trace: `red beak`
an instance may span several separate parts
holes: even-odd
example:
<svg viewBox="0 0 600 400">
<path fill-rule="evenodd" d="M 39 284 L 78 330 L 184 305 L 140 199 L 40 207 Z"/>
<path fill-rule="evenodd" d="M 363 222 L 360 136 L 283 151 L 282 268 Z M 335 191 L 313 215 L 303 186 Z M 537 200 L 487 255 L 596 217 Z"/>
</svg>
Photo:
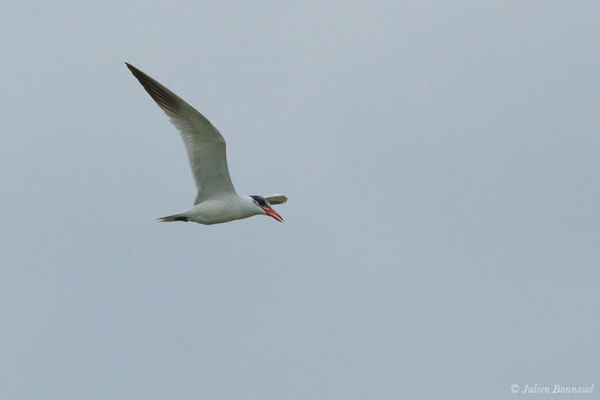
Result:
<svg viewBox="0 0 600 400">
<path fill-rule="evenodd" d="M 271 217 L 280 222 L 282 222 L 284 221 L 282 217 L 273 209 L 272 208 L 270 209 L 262 208 L 265 212 L 265 214 Z"/>
</svg>

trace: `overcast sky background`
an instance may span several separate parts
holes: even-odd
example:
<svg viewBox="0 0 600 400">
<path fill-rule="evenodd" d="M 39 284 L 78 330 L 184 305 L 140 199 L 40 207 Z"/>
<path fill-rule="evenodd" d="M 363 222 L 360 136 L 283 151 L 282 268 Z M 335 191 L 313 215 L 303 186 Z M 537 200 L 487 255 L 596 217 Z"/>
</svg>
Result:
<svg viewBox="0 0 600 400">
<path fill-rule="evenodd" d="M 2 183 L 0 245 L 0 396 L 4 399 L 501 399 L 534 396 L 510 394 L 510 385 L 596 385 L 594 394 L 571 398 L 597 398 L 600 387 L 600 217 L 599 207 L 600 101 L 600 2 L 503 1 L 423 2 L 206 2 L 34 2 L 6 3 L 0 16 L 1 63 L 0 176 Z M 211 120 L 227 138 L 230 172 L 239 194 L 285 193 L 290 202 L 277 208 L 285 224 L 261 216 L 217 226 L 156 222 L 155 218 L 188 209 L 196 196 L 181 137 L 122 62 L 130 62 L 172 89 Z"/>
</svg>

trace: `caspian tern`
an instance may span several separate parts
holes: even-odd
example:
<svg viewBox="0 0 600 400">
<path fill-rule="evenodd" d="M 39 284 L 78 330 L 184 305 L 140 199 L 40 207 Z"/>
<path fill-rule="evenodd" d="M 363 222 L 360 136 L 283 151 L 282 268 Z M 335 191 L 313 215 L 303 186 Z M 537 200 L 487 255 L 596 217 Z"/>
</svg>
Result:
<svg viewBox="0 0 600 400">
<path fill-rule="evenodd" d="M 191 221 L 207 225 L 222 223 L 258 215 L 267 215 L 282 223 L 283 219 L 270 205 L 286 203 L 287 199 L 284 195 L 272 195 L 265 197 L 254 195 L 249 196 L 237 194 L 230 178 L 226 157 L 226 143 L 219 131 L 200 113 L 171 91 L 155 80 L 129 63 L 125 63 L 128 68 L 138 80 L 153 99 L 167 115 L 175 126 L 180 132 L 186 148 L 195 183 L 198 191 L 193 207 L 180 213 L 160 218 L 162 222 L 182 221 L 186 222 Z"/>
</svg>

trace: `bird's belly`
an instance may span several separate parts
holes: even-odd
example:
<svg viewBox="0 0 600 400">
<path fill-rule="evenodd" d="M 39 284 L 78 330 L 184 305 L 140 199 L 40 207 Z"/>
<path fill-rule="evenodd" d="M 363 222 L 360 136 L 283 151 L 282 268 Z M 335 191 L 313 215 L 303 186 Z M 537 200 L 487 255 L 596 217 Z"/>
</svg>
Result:
<svg viewBox="0 0 600 400">
<path fill-rule="evenodd" d="M 251 216 L 236 207 L 227 204 L 206 202 L 207 203 L 201 203 L 192 208 L 187 213 L 189 220 L 202 224 L 209 225 L 223 223 L 239 219 L 247 218 Z"/>
</svg>

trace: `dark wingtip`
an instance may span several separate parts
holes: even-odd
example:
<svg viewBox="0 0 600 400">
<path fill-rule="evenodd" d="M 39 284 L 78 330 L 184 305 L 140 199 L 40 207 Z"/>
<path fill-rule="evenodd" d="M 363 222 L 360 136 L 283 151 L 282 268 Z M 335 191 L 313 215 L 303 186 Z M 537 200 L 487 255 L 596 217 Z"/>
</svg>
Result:
<svg viewBox="0 0 600 400">
<path fill-rule="evenodd" d="M 179 112 L 181 105 L 188 105 L 175 94 L 148 75 L 129 63 L 125 62 L 126 65 L 131 72 L 144 88 L 146 91 L 163 110 L 171 117 Z"/>
<path fill-rule="evenodd" d="M 130 71 L 136 76 L 139 74 L 140 70 L 136 68 L 136 67 L 132 65 L 127 62 L 125 62 L 125 64 Z"/>
</svg>

